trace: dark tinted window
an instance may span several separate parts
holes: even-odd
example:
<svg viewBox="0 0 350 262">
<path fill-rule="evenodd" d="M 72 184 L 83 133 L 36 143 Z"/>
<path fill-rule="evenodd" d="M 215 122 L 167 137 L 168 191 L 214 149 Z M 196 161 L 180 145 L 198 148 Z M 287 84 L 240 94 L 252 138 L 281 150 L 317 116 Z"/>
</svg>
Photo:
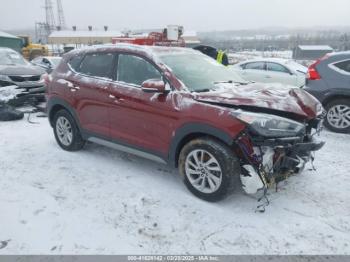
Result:
<svg viewBox="0 0 350 262">
<path fill-rule="evenodd" d="M 93 76 L 110 78 L 111 76 L 113 66 L 114 56 L 113 54 L 109 53 L 101 53 L 99 54 L 89 54 L 85 56 L 80 66 L 79 72 L 89 75 Z"/>
<path fill-rule="evenodd" d="M 161 79 L 161 75 L 159 71 L 151 64 L 145 60 L 139 57 L 131 55 L 127 55 L 121 54 L 118 59 L 118 65 L 117 80 L 120 81 L 133 84 L 140 85 L 145 81 L 151 79 Z"/>
<path fill-rule="evenodd" d="M 286 73 L 290 73 L 288 69 L 284 66 L 277 63 L 272 63 L 268 62 L 267 65 L 267 69 L 268 71 L 279 72 Z"/>
<path fill-rule="evenodd" d="M 346 60 L 348 61 L 344 61 L 334 64 L 334 66 L 342 70 L 350 73 L 350 60 Z"/>
<path fill-rule="evenodd" d="M 76 71 L 79 71 L 79 68 L 78 68 L 81 62 L 82 58 L 82 56 L 74 56 L 73 59 L 72 57 L 68 63 L 71 67 L 73 69 Z"/>
<path fill-rule="evenodd" d="M 251 62 L 253 63 L 248 63 L 244 65 L 244 69 L 257 70 L 265 70 L 265 63 L 263 62 Z"/>
</svg>

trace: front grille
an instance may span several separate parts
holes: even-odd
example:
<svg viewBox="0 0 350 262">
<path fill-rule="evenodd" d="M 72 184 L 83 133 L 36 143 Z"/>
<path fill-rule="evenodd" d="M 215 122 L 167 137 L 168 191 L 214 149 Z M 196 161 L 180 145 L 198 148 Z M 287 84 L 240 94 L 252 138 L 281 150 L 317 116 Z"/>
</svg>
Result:
<svg viewBox="0 0 350 262">
<path fill-rule="evenodd" d="M 15 82 L 19 82 L 34 81 L 39 81 L 40 79 L 40 75 L 34 75 L 32 76 L 9 76 L 10 79 Z"/>
</svg>

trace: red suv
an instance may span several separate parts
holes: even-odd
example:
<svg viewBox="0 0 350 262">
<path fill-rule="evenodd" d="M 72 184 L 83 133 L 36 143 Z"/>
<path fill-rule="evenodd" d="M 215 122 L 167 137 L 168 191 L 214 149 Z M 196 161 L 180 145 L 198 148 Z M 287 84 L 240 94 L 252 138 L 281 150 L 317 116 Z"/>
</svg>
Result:
<svg viewBox="0 0 350 262">
<path fill-rule="evenodd" d="M 68 53 L 47 81 L 48 93 L 47 109 L 50 123 L 54 130 L 55 137 L 60 147 L 68 151 L 76 151 L 82 149 L 86 141 L 94 142 L 177 167 L 188 189 L 197 196 L 208 201 L 216 201 L 224 197 L 231 187 L 237 184 L 242 184 L 245 191 L 253 194 L 269 185 L 303 169 L 305 163 L 311 159 L 311 152 L 320 149 L 324 143 L 316 141 L 313 136 L 321 124 L 323 109 L 319 102 L 312 96 L 300 89 L 283 87 L 279 88 L 246 82 L 229 69 L 196 50 L 171 47 L 153 47 L 119 44 L 87 48 Z"/>
</svg>

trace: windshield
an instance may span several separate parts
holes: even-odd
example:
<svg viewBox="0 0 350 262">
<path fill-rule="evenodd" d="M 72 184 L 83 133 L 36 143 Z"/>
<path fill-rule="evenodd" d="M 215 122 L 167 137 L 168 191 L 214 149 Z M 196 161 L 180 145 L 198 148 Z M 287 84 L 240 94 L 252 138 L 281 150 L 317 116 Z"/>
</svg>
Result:
<svg viewBox="0 0 350 262">
<path fill-rule="evenodd" d="M 16 52 L 9 51 L 5 50 L 7 51 L 0 51 L 0 65 L 26 65 L 27 63 L 21 55 Z"/>
<path fill-rule="evenodd" d="M 187 53 L 178 54 L 175 53 L 173 54 L 160 55 L 160 60 L 170 68 L 171 68 L 176 77 L 182 81 L 190 91 L 196 92 L 205 91 L 215 90 L 217 88 L 217 84 L 223 82 L 227 82 L 240 83 L 245 84 L 247 82 L 239 76 L 231 69 L 220 64 L 213 59 L 203 54 Z"/>
</svg>

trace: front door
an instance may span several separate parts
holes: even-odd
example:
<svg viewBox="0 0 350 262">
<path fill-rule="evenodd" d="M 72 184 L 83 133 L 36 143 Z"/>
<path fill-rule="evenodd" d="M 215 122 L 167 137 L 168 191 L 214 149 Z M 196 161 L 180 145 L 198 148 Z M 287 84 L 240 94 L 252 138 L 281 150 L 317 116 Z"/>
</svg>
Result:
<svg viewBox="0 0 350 262">
<path fill-rule="evenodd" d="M 152 152 L 157 154 L 166 155 L 171 136 L 171 126 L 175 121 L 175 117 L 170 117 L 176 114 L 171 105 L 171 94 L 149 93 L 142 91 L 141 84 L 145 81 L 151 79 L 162 79 L 161 73 L 153 64 L 141 57 L 130 54 L 119 54 L 118 59 L 118 66 L 116 74 L 116 81 L 110 85 L 110 115 L 111 137 L 116 140 L 124 142 L 137 148 Z"/>
</svg>

